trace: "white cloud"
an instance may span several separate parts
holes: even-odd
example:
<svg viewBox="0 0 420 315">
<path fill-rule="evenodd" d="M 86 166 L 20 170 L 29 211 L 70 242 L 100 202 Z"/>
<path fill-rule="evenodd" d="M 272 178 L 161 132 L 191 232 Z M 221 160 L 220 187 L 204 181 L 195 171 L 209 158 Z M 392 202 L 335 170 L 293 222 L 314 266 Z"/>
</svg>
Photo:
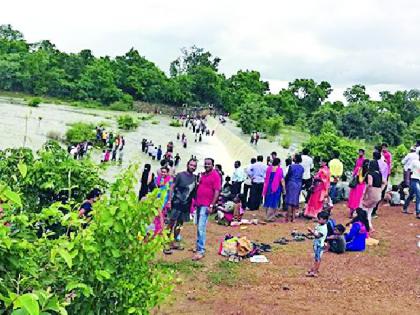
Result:
<svg viewBox="0 0 420 315">
<path fill-rule="evenodd" d="M 329 81 L 335 89 L 332 97 L 340 99 L 344 88 L 357 83 L 365 84 L 373 95 L 381 88 L 420 88 L 420 43 L 417 32 L 420 27 L 420 2 L 412 0 L 369 0 L 339 1 L 325 0 L 277 1 L 273 0 L 259 1 L 204 1 L 182 0 L 175 1 L 151 0 L 90 1 L 16 0 L 2 3 L 0 13 L 0 23 L 9 23 L 23 32 L 29 41 L 48 39 L 55 43 L 59 49 L 73 52 L 88 48 L 98 55 L 119 55 L 134 47 L 167 72 L 170 62 L 178 56 L 181 47 L 195 44 L 205 48 L 222 58 L 221 71 L 229 75 L 240 69 L 254 69 L 260 71 L 263 78 L 271 82 L 273 92 L 296 78 L 311 78 Z"/>
</svg>

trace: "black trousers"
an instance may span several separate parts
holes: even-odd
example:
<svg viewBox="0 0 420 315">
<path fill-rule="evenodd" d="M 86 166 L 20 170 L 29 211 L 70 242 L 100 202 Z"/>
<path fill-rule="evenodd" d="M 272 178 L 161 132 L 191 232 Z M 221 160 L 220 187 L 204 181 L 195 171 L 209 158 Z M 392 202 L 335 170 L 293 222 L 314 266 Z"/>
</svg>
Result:
<svg viewBox="0 0 420 315">
<path fill-rule="evenodd" d="M 258 210 L 261 204 L 262 200 L 263 183 L 252 183 L 250 194 L 249 209 L 252 210 Z"/>
<path fill-rule="evenodd" d="M 231 192 L 233 196 L 235 196 L 241 193 L 242 189 L 242 183 L 244 182 L 238 182 L 234 181 L 236 182 L 232 182 L 232 187 Z"/>
</svg>

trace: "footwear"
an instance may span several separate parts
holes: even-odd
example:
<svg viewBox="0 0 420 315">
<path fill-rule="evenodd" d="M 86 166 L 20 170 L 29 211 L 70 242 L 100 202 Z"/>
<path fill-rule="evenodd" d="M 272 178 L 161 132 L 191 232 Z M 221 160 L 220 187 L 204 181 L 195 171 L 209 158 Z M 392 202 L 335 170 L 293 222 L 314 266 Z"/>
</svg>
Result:
<svg viewBox="0 0 420 315">
<path fill-rule="evenodd" d="M 165 255 L 169 255 L 173 254 L 172 250 L 170 249 L 164 249 L 163 252 Z"/>
<path fill-rule="evenodd" d="M 198 261 L 202 259 L 203 257 L 204 259 L 204 255 L 199 253 L 197 253 L 192 257 L 192 261 Z"/>
<path fill-rule="evenodd" d="M 403 210 L 402 213 L 405 214 L 413 214 L 413 212 L 409 212 L 408 210 Z"/>
<path fill-rule="evenodd" d="M 311 271 L 307 273 L 306 276 L 309 277 L 317 277 L 317 274 Z"/>
<path fill-rule="evenodd" d="M 171 250 L 184 250 L 184 246 L 183 248 L 182 246 L 178 244 L 175 244 L 171 245 Z"/>
</svg>

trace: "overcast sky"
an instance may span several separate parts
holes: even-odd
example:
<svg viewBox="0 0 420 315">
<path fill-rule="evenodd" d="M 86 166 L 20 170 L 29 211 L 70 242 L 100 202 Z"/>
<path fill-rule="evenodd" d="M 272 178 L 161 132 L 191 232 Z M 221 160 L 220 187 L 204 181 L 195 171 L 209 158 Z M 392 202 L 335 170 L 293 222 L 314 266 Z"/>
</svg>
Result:
<svg viewBox="0 0 420 315">
<path fill-rule="evenodd" d="M 220 70 L 229 76 L 240 69 L 260 70 L 263 78 L 269 81 L 273 93 L 295 78 L 310 78 L 329 81 L 335 90 L 330 98 L 341 99 L 344 88 L 357 83 L 365 84 L 373 97 L 381 90 L 420 88 L 420 0 L 349 0 L 345 1 L 329 0 L 303 0 L 295 1 L 273 0 L 256 1 L 240 0 L 215 0 L 211 1 L 187 0 L 39 0 L 15 0 L 0 2 L 0 24 L 10 24 L 24 33 L 26 39 L 31 42 L 49 38 L 59 49 L 68 52 L 76 52 L 89 47 L 95 55 L 120 55 L 133 47 L 168 73 L 169 63 L 179 55 L 181 47 L 196 45 L 204 48 L 222 59 Z"/>
</svg>

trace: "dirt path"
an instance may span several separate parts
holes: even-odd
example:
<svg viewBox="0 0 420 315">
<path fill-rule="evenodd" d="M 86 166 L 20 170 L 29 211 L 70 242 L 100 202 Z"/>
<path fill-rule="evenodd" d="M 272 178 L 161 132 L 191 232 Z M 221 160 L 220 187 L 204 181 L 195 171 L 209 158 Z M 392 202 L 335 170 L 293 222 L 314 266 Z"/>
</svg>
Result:
<svg viewBox="0 0 420 315">
<path fill-rule="evenodd" d="M 252 240 L 269 243 L 280 236 L 289 236 L 293 228 L 303 231 L 314 223 L 302 219 L 293 224 L 277 223 L 267 225 L 249 226 L 243 230 L 238 228 L 224 227 L 211 222 L 208 227 L 207 255 L 201 263 L 191 263 L 190 258 L 192 253 L 187 250 L 161 258 L 165 264 L 177 270 L 177 284 L 173 294 L 160 309 L 155 310 L 154 314 L 354 314 L 418 314 L 420 307 L 420 250 L 416 245 L 420 231 L 420 221 L 411 216 L 402 215 L 399 208 L 394 208 L 384 205 L 380 210 L 380 217 L 374 221 L 377 232 L 372 236 L 380 240 L 380 244 L 369 248 L 364 252 L 339 255 L 326 253 L 323 257 L 319 278 L 313 279 L 304 276 L 312 261 L 312 245 L 311 241 L 296 242 L 283 246 L 273 244 L 273 252 L 267 254 L 269 264 L 252 264 L 248 261 L 243 261 L 237 264 L 225 262 L 223 257 L 217 255 L 218 243 L 225 233 L 245 235 Z M 195 238 L 194 226 L 188 224 L 183 231 L 186 249 L 192 248 Z M 334 217 L 338 222 L 347 222 L 345 204 L 335 206 Z M 247 218 L 253 215 L 262 216 L 262 211 L 255 213 L 247 213 Z"/>
</svg>

